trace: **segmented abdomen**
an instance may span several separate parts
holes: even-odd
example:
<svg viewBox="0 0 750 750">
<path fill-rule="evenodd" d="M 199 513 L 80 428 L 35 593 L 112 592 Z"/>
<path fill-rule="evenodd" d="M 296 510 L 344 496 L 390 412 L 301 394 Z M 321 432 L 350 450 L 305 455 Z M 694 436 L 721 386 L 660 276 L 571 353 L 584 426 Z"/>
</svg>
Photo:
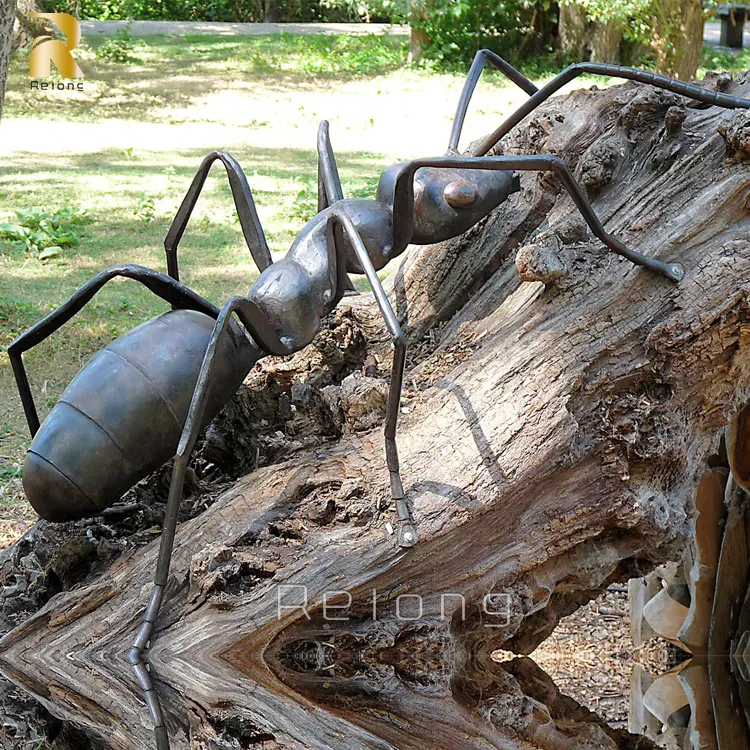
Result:
<svg viewBox="0 0 750 750">
<path fill-rule="evenodd" d="M 54 521 L 66 521 L 95 515 L 121 497 L 124 492 L 174 455 L 215 320 L 200 312 L 181 310 L 158 316 L 120 338 L 95 355 L 70 384 L 39 429 L 26 458 L 23 483 L 28 498 L 41 517 Z M 220 341 L 204 422 L 211 420 L 231 397 L 261 353 L 236 326 Z"/>
</svg>

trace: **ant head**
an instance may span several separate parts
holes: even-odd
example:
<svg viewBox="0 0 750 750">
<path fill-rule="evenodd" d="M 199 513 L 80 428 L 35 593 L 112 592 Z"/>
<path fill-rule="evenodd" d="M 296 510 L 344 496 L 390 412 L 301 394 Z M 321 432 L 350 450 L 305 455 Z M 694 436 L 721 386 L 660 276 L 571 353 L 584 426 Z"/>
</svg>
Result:
<svg viewBox="0 0 750 750">
<path fill-rule="evenodd" d="M 427 244 L 441 241 L 460 235 L 486 216 L 512 193 L 518 190 L 518 182 L 513 172 L 493 170 L 474 170 L 439 167 L 423 167 L 417 170 L 414 179 L 414 233 L 410 242 L 417 244 Z M 387 169 L 381 178 L 378 189 L 378 199 L 393 205 L 395 179 L 401 165 L 396 164 Z"/>
</svg>

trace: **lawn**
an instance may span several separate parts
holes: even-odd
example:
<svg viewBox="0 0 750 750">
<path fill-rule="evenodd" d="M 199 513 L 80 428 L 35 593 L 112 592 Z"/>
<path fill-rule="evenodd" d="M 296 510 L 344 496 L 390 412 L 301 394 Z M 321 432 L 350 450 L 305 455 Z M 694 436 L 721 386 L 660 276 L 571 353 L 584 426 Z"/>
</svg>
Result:
<svg viewBox="0 0 750 750">
<path fill-rule="evenodd" d="M 282 255 L 316 207 L 316 132 L 319 119 L 328 118 L 346 195 L 373 196 L 381 169 L 396 160 L 444 153 L 463 79 L 460 74 L 441 74 L 406 66 L 404 40 L 384 37 L 188 36 L 108 40 L 99 36 L 86 40 L 76 55 L 86 76 L 83 91 L 30 91 L 27 58 L 22 54 L 14 59 L 0 134 L 0 223 L 18 222 L 17 212 L 37 206 L 43 214 L 72 209 L 83 212 L 83 221 L 72 228 L 78 240 L 47 257 L 0 236 L 0 524 L 17 514 L 21 498 L 20 473 L 29 438 L 6 355 L 1 350 L 17 335 L 62 302 L 96 272 L 114 263 L 133 262 L 165 271 L 162 243 L 171 219 L 205 153 L 217 147 L 229 150 L 245 167 L 274 256 Z M 72 322 L 25 357 L 41 414 L 51 407 L 68 382 L 96 349 L 167 307 L 133 282 L 112 282 Z M 257 276 L 234 214 L 231 196 L 218 166 L 209 180 L 181 246 L 182 280 L 219 305 L 231 294 L 244 294 Z M 503 114 L 526 96 L 493 73 L 483 79 L 470 111 L 464 143 L 494 128 Z M 713 67 L 735 64 L 733 58 L 712 60 Z"/>
</svg>

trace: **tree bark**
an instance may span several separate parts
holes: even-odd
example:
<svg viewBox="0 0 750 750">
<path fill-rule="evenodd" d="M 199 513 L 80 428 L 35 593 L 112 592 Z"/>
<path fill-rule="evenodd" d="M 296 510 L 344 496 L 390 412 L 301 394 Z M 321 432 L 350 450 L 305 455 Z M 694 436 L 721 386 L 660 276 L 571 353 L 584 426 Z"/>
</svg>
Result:
<svg viewBox="0 0 750 750">
<path fill-rule="evenodd" d="M 371 356 L 366 373 L 320 389 L 319 409 L 341 425 L 343 437 L 302 449 L 237 481 L 213 506 L 178 529 L 169 589 L 149 656 L 175 748 L 254 746 L 297 748 L 463 748 L 636 748 L 636 742 L 557 692 L 547 676 L 527 658 L 494 663 L 495 649 L 528 655 L 560 620 L 609 584 L 668 559 L 687 541 L 694 489 L 718 447 L 719 433 L 747 398 L 750 375 L 750 249 L 747 210 L 750 200 L 746 115 L 686 107 L 685 99 L 647 87 L 630 85 L 553 99 L 506 140 L 507 153 L 556 153 L 568 160 L 607 228 L 639 252 L 684 264 L 687 277 L 677 286 L 606 252 L 587 232 L 570 199 L 550 175 L 523 174 L 521 191 L 465 236 L 434 246 L 414 249 L 391 279 L 390 291 L 412 347 L 399 435 L 402 473 L 421 541 L 409 551 L 395 546 L 381 432 L 356 430 L 369 424 L 364 403 L 378 402 L 377 371 L 387 372 L 388 341 L 371 300 L 347 298 L 340 314 L 352 324 L 342 351 L 366 337 Z M 59 573 L 61 591 L 0 641 L 0 670 L 54 713 L 119 750 L 154 748 L 151 728 L 135 680 L 121 657 L 132 641 L 150 590 L 157 548 L 156 540 L 75 586 Z M 317 370 L 293 360 L 266 364 L 261 377 L 300 403 L 317 399 Z M 3 580 L 26 579 L 30 541 L 0 559 Z M 329 342 L 312 348 L 322 359 L 341 359 Z M 348 396 L 349 382 L 373 395 L 365 399 Z M 750 84 L 729 86 L 732 95 L 750 95 Z M 90 540 L 84 523 L 65 532 Z"/>
<path fill-rule="evenodd" d="M 44 25 L 34 21 L 29 14 L 38 10 L 36 0 L 18 0 L 16 12 L 16 21 L 14 25 L 13 34 L 11 45 L 11 54 L 30 43 L 33 38 L 43 31 Z"/>
<path fill-rule="evenodd" d="M 3 106 L 5 95 L 6 85 L 14 24 L 16 19 L 16 0 L 0 0 L 0 120 L 2 117 Z"/>
<path fill-rule="evenodd" d="M 682 0 L 676 3 L 672 0 L 654 0 L 654 35 L 651 47 L 655 50 L 658 73 L 688 81 L 694 78 L 699 66 L 703 43 L 705 18 L 702 0 Z"/>
<path fill-rule="evenodd" d="M 559 28 L 560 51 L 567 57 L 574 60 L 583 60 L 586 54 L 587 28 L 588 23 L 585 11 L 581 6 L 575 3 L 566 3 L 560 5 Z"/>
<path fill-rule="evenodd" d="M 619 22 L 615 19 L 611 19 L 606 22 L 595 23 L 591 37 L 591 61 L 607 63 L 615 63 L 619 62 L 620 54 L 620 46 L 623 36 L 623 29 Z"/>
<path fill-rule="evenodd" d="M 278 0 L 264 0 L 263 7 L 264 11 L 263 20 L 266 23 L 277 23 L 279 20 Z"/>
<path fill-rule="evenodd" d="M 616 19 L 605 21 L 595 21 L 588 18 L 585 10 L 581 5 L 574 3 L 566 3 L 560 7 L 559 36 L 560 51 L 568 58 L 574 60 L 590 60 L 599 62 L 614 63 L 619 62 L 619 51 L 624 29 Z"/>
</svg>

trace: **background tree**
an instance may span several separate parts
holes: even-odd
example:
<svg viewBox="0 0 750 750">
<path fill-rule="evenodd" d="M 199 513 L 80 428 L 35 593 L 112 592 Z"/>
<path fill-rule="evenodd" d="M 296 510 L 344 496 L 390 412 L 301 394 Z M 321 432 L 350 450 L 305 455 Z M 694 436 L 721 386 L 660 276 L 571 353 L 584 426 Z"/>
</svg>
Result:
<svg viewBox="0 0 750 750">
<path fill-rule="evenodd" d="M 561 5 L 559 20 L 559 39 L 560 51 L 567 57 L 573 59 L 583 59 L 586 41 L 588 20 L 585 8 L 581 4 L 574 2 L 568 2 Z"/>
<path fill-rule="evenodd" d="M 499 54 L 513 60 L 552 51 L 554 38 L 553 34 L 557 21 L 556 4 L 551 0 L 504 0 L 500 3 L 493 0 L 413 0 L 408 7 L 407 19 L 412 29 L 410 58 L 415 59 L 423 54 L 443 67 L 463 67 L 469 63 L 478 49 L 489 47 Z"/>
<path fill-rule="evenodd" d="M 584 4 L 576 2 L 565 2 L 560 6 L 559 27 L 559 49 L 567 58 L 575 60 L 593 60 L 603 62 L 617 62 L 624 31 L 624 25 L 619 17 L 606 12 L 600 16 Z"/>
<path fill-rule="evenodd" d="M 12 35 L 16 16 L 16 0 L 0 0 L 0 119 L 2 116 L 2 110 L 5 93 L 5 89 L 11 48 Z"/>
<path fill-rule="evenodd" d="M 651 45 L 656 55 L 657 68 L 659 72 L 685 80 L 694 78 L 699 64 L 703 41 L 706 11 L 701 0 L 652 0 L 654 25 Z"/>
<path fill-rule="evenodd" d="M 38 4 L 36 0 L 17 0 L 16 15 L 16 20 L 13 28 L 11 40 L 11 55 L 22 47 L 30 44 L 32 39 L 41 33 L 45 25 L 39 23 L 37 19 L 31 19 L 30 14 L 38 10 Z"/>
<path fill-rule="evenodd" d="M 658 72 L 685 80 L 694 78 L 699 65 L 703 41 L 705 20 L 715 8 L 715 3 L 703 3 L 698 0 L 588 0 L 562 0 L 560 16 L 560 50 L 567 56 L 574 59 L 587 59 L 603 62 L 618 62 L 622 41 L 632 46 L 652 50 Z"/>
<path fill-rule="evenodd" d="M 419 59 L 422 55 L 423 50 L 430 45 L 430 39 L 427 33 L 423 28 L 429 22 L 431 1 L 429 0 L 412 0 L 409 4 L 410 34 L 408 57 L 408 62 L 413 62 Z"/>
<path fill-rule="evenodd" d="M 274 23 L 279 21 L 279 12 L 277 0 L 264 0 L 263 8 L 264 10 L 264 22 L 269 23 Z"/>
</svg>

